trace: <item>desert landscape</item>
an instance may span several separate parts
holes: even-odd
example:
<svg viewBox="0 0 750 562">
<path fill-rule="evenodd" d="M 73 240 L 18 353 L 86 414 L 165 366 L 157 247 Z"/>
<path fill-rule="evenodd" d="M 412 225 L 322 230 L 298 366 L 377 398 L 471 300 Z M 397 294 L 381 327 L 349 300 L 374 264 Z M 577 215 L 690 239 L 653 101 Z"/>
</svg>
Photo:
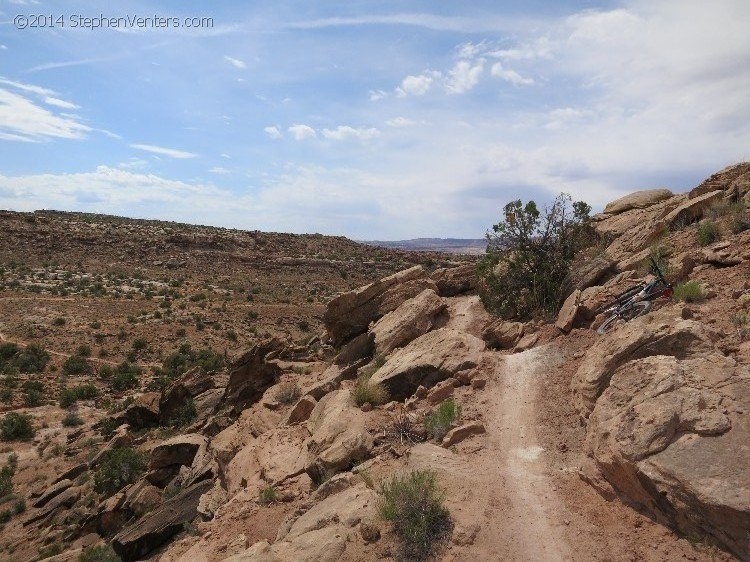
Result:
<svg viewBox="0 0 750 562">
<path fill-rule="evenodd" d="M 0 214 L 0 379 L 2 448 L 0 560 L 306 561 L 363 560 L 747 560 L 750 556 L 749 440 L 750 376 L 750 250 L 750 164 L 741 163 L 718 172 L 685 194 L 662 189 L 637 192 L 609 204 L 592 222 L 598 241 L 574 259 L 571 287 L 557 316 L 521 322 L 485 311 L 476 255 L 400 251 L 361 244 L 339 237 L 251 232 L 88 214 L 45 211 Z M 598 335 L 602 305 L 646 275 L 645 261 L 657 257 L 676 292 L 645 315 Z M 420 540 L 410 542 L 396 508 L 403 504 L 429 516 Z M 414 483 L 428 498 L 407 495 Z"/>
</svg>

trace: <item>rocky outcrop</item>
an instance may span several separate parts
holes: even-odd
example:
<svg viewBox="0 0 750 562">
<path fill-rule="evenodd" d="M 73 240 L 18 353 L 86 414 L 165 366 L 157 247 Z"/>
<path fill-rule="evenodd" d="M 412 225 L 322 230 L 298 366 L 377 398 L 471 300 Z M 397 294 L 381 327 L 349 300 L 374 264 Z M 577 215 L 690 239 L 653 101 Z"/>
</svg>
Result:
<svg viewBox="0 0 750 562">
<path fill-rule="evenodd" d="M 194 485 L 185 490 L 116 535 L 111 544 L 117 554 L 126 562 L 142 559 L 147 555 L 184 529 L 185 523 L 193 520 L 197 514 L 196 509 L 201 495 L 210 489 L 212 484 L 209 480 Z"/>
<path fill-rule="evenodd" d="M 603 336 L 588 350 L 572 381 L 574 404 L 582 417 L 587 417 L 594 407 L 598 398 L 607 387 L 613 374 L 618 367 L 631 360 L 656 355 L 670 355 L 680 358 L 685 358 L 698 353 L 713 351 L 713 344 L 717 335 L 700 322 L 682 319 L 678 312 L 671 308 L 666 308 L 648 315 L 638 318 L 627 323 L 621 328 Z"/>
<path fill-rule="evenodd" d="M 354 404 L 351 392 L 347 390 L 340 390 L 328 394 L 317 403 L 307 423 L 308 429 L 311 435 L 305 444 L 307 449 L 307 461 L 304 469 L 314 482 L 320 483 L 335 473 L 348 468 L 356 461 L 360 461 L 367 458 L 374 445 L 374 439 L 366 429 L 364 415 Z"/>
<path fill-rule="evenodd" d="M 122 423 L 126 423 L 133 429 L 140 429 L 158 426 L 160 418 L 160 411 L 159 407 L 160 399 L 160 394 L 155 392 L 147 392 L 136 397 L 134 402 L 128 406 L 118 419 Z"/>
<path fill-rule="evenodd" d="M 436 283 L 438 290 L 438 294 L 443 297 L 450 297 L 473 290 L 477 285 L 476 265 L 472 263 L 456 267 L 436 269 L 429 277 Z"/>
<path fill-rule="evenodd" d="M 188 434 L 177 436 L 166 440 L 152 449 L 149 462 L 149 469 L 154 470 L 166 467 L 172 465 L 181 465 L 190 466 L 192 463 L 200 447 L 205 447 L 206 443 L 206 438 L 199 434 Z"/>
<path fill-rule="evenodd" d="M 750 407 L 750 373 L 730 359 L 716 353 L 708 353 L 685 359 L 667 356 L 654 356 L 627 362 L 615 371 L 608 387 L 597 401 L 588 423 L 587 445 L 604 477 L 630 501 L 656 518 L 690 536 L 700 537 L 708 534 L 743 559 L 750 557 L 747 530 L 750 525 L 750 474 L 746 469 L 750 460 L 747 443 L 750 438 L 750 422 L 743 413 Z"/>
<path fill-rule="evenodd" d="M 225 391 L 223 401 L 227 404 L 233 405 L 235 413 L 243 410 L 261 397 L 264 391 L 276 381 L 282 372 L 276 363 L 266 361 L 266 355 L 275 351 L 279 351 L 282 345 L 279 339 L 269 339 L 255 345 L 233 359 L 230 368 L 229 381 Z"/>
<path fill-rule="evenodd" d="M 689 196 L 692 199 L 717 190 L 723 190 L 727 192 L 727 195 L 735 197 L 743 197 L 750 189 L 750 182 L 748 182 L 748 174 L 750 174 L 750 163 L 744 162 L 729 166 L 718 172 L 713 174 L 699 185 L 690 191 Z"/>
<path fill-rule="evenodd" d="M 178 416 L 179 412 L 188 404 L 188 401 L 205 392 L 213 387 L 213 378 L 200 367 L 195 367 L 185 373 L 174 381 L 164 390 L 160 399 L 160 415 L 162 423 L 166 423 Z"/>
<path fill-rule="evenodd" d="M 327 497 L 291 521 L 283 525 L 273 546 L 266 541 L 259 541 L 244 552 L 226 559 L 225 562 L 284 562 L 288 561 L 303 562 L 333 562 L 349 559 L 346 554 L 349 543 L 363 543 L 360 527 L 370 525 L 377 520 L 377 493 L 360 483 Z"/>
<path fill-rule="evenodd" d="M 653 189 L 649 190 L 644 190 L 635 192 L 620 198 L 607 204 L 603 212 L 604 214 L 615 215 L 633 209 L 638 209 L 645 208 L 673 196 L 673 193 L 667 189 Z"/>
<path fill-rule="evenodd" d="M 340 295 L 329 302 L 323 318 L 326 329 L 334 345 L 339 345 L 366 331 L 370 323 L 377 320 L 389 312 L 396 309 L 402 302 L 417 295 L 425 289 L 430 288 L 437 292 L 437 285 L 426 277 L 426 273 L 422 266 L 415 266 L 365 286 Z"/>
<path fill-rule="evenodd" d="M 670 226 L 678 226 L 693 222 L 701 218 L 705 210 L 713 204 L 723 198 L 725 194 L 723 190 L 715 190 L 689 199 L 685 201 L 667 215 L 664 219 L 664 223 Z"/>
<path fill-rule="evenodd" d="M 376 354 L 385 356 L 393 350 L 406 344 L 431 330 L 435 325 L 437 316 L 446 308 L 446 302 L 431 289 L 426 289 L 416 296 L 404 302 L 395 310 L 385 315 L 372 326 L 369 331 L 373 338 Z"/>
<path fill-rule="evenodd" d="M 428 388 L 441 381 L 454 376 L 462 371 L 475 368 L 481 361 L 481 353 L 485 347 L 484 342 L 478 338 L 451 328 L 441 328 L 419 337 L 406 346 L 392 353 L 384 365 L 373 374 L 371 382 L 385 384 L 393 400 L 404 400 L 413 394 L 420 385 Z"/>
</svg>

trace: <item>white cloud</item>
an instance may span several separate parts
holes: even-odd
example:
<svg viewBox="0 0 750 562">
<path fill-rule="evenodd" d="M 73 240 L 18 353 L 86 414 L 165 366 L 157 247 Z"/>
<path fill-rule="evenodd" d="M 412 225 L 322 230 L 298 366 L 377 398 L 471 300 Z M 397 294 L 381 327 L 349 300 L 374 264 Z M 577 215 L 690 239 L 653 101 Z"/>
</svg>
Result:
<svg viewBox="0 0 750 562">
<path fill-rule="evenodd" d="M 321 132 L 324 138 L 339 141 L 352 139 L 361 140 L 368 140 L 380 135 L 380 131 L 375 128 L 359 129 L 348 126 L 338 126 L 335 130 L 325 129 Z"/>
<path fill-rule="evenodd" d="M 504 68 L 501 62 L 497 62 L 491 66 L 491 75 L 511 83 L 516 86 L 523 85 L 530 85 L 534 84 L 534 80 L 531 78 L 524 77 L 514 70 Z"/>
<path fill-rule="evenodd" d="M 435 79 L 440 77 L 442 73 L 435 71 L 429 71 L 418 76 L 410 75 L 403 79 L 400 86 L 396 91 L 398 95 L 402 97 L 409 95 L 420 96 L 425 94 L 431 87 Z"/>
<path fill-rule="evenodd" d="M 307 125 L 301 124 L 294 124 L 288 128 L 288 131 L 293 134 L 295 140 L 299 141 L 304 140 L 310 138 L 317 138 L 317 134 L 313 128 Z"/>
<path fill-rule="evenodd" d="M 416 121 L 400 116 L 392 119 L 386 120 L 386 125 L 396 128 L 408 127 L 416 125 L 417 123 Z"/>
<path fill-rule="evenodd" d="M 69 139 L 83 139 L 91 128 L 70 117 L 55 114 L 50 111 L 39 106 L 22 95 L 12 92 L 8 89 L 0 88 L 0 138 L 7 140 L 36 142 L 52 138 Z M 31 87 L 21 88 L 29 92 Z M 47 92 L 48 91 L 40 88 L 39 90 Z"/>
<path fill-rule="evenodd" d="M 281 139 L 283 136 L 280 130 L 275 126 L 266 126 L 263 130 L 269 137 L 276 140 L 277 139 Z"/>
<path fill-rule="evenodd" d="M 121 214 L 126 213 L 132 216 L 141 216 L 144 203 L 155 205 L 161 218 L 165 218 L 165 213 L 172 213 L 199 208 L 203 211 L 217 208 L 217 201 L 227 201 L 229 194 L 210 185 L 193 184 L 165 179 L 152 174 L 143 174 L 106 166 L 98 166 L 95 171 L 69 174 L 41 174 L 22 176 L 0 176 L 0 207 L 20 210 L 49 209 L 74 210 L 88 210 Z"/>
<path fill-rule="evenodd" d="M 47 96 L 56 95 L 55 91 L 35 85 L 31 85 L 9 80 L 4 78 L 0 77 L 0 84 L 2 84 L 24 92 L 32 93 L 41 96 Z"/>
<path fill-rule="evenodd" d="M 241 69 L 245 69 L 247 66 L 245 62 L 239 59 L 228 56 L 225 56 L 224 59 L 226 61 L 236 68 Z"/>
<path fill-rule="evenodd" d="M 231 171 L 224 167 L 219 167 L 221 166 L 217 167 L 214 167 L 209 170 L 209 172 L 214 174 L 221 175 L 227 175 L 231 173 Z"/>
<path fill-rule="evenodd" d="M 6 50 L 9 48 L 6 45 L 2 44 L 0 44 L 0 50 Z"/>
<path fill-rule="evenodd" d="M 369 97 L 370 101 L 378 101 L 388 97 L 389 93 L 383 90 L 371 90 L 369 93 Z"/>
<path fill-rule="evenodd" d="M 484 61 L 480 60 L 475 65 L 465 60 L 461 60 L 449 71 L 446 84 L 446 89 L 448 93 L 455 94 L 461 94 L 469 91 L 476 86 L 482 73 Z"/>
<path fill-rule="evenodd" d="M 225 153 L 223 153 L 219 155 L 221 156 L 219 157 L 226 159 L 231 159 L 231 156 Z"/>
<path fill-rule="evenodd" d="M 177 159 L 189 159 L 197 157 L 198 155 L 190 152 L 147 144 L 130 144 L 131 147 L 158 155 L 162 155 Z"/>
<path fill-rule="evenodd" d="M 125 162 L 122 162 L 117 165 L 117 168 L 128 170 L 142 170 L 147 168 L 150 166 L 150 162 L 146 159 L 133 157 L 129 157 Z"/>
<path fill-rule="evenodd" d="M 65 109 L 80 109 L 80 106 L 70 102 L 49 96 L 44 98 L 44 103 L 57 107 Z"/>
</svg>

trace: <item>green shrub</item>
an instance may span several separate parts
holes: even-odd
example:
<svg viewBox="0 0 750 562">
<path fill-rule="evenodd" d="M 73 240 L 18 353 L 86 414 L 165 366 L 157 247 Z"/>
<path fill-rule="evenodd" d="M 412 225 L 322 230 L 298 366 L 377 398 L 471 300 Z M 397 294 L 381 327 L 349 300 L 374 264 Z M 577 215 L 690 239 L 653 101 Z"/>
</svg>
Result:
<svg viewBox="0 0 750 562">
<path fill-rule="evenodd" d="M 14 359 L 19 352 L 18 344 L 7 342 L 2 342 L 0 345 L 0 365 L 9 360 Z"/>
<path fill-rule="evenodd" d="M 432 411 L 425 415 L 424 420 L 424 424 L 425 430 L 437 440 L 441 440 L 450 429 L 453 422 L 459 419 L 461 414 L 461 406 L 456 404 L 451 397 L 440 404 L 437 409 Z"/>
<path fill-rule="evenodd" d="M 30 415 L 16 412 L 8 412 L 0 421 L 0 438 L 7 441 L 16 440 L 28 440 L 34 437 L 35 431 L 32 422 L 32 418 Z"/>
<path fill-rule="evenodd" d="M 504 220 L 493 226 L 492 231 L 487 233 L 487 252 L 478 264 L 479 292 L 484 306 L 491 312 L 506 318 L 517 316 L 521 321 L 540 315 L 550 316 L 556 312 L 567 292 L 569 284 L 568 280 L 572 262 L 576 252 L 592 244 L 596 237 L 589 216 L 590 206 L 583 202 L 572 202 L 569 196 L 562 194 L 542 213 L 532 200 L 525 205 L 518 199 L 504 206 Z"/>
<path fill-rule="evenodd" d="M 62 427 L 74 427 L 82 425 L 85 422 L 78 415 L 73 412 L 68 412 L 62 420 Z"/>
<path fill-rule="evenodd" d="M 291 404 L 297 401 L 301 395 L 301 391 L 299 387 L 295 382 L 286 381 L 279 384 L 275 394 L 275 397 L 277 401 L 283 404 Z"/>
<path fill-rule="evenodd" d="M 63 388 L 60 392 L 59 403 L 62 408 L 67 408 L 79 400 L 86 400 L 96 398 L 99 394 L 98 389 L 93 384 L 87 383 L 86 384 L 78 385 L 71 388 Z"/>
<path fill-rule="evenodd" d="M 56 326 L 64 326 L 66 322 L 66 319 L 63 317 L 58 317 L 53 320 L 53 325 Z"/>
<path fill-rule="evenodd" d="M 139 378 L 141 371 L 139 367 L 126 361 L 124 361 L 118 365 L 111 377 L 110 384 L 111 388 L 116 391 L 120 391 L 137 387 L 139 383 Z"/>
<path fill-rule="evenodd" d="M 93 371 L 93 369 L 86 357 L 79 355 L 72 355 L 63 363 L 63 374 L 67 376 L 90 375 Z"/>
<path fill-rule="evenodd" d="M 14 361 L 20 372 L 29 373 L 41 373 L 45 368 L 49 361 L 49 353 L 45 351 L 41 345 L 33 343 L 26 346 L 18 355 Z"/>
<path fill-rule="evenodd" d="M 35 388 L 31 388 L 24 391 L 24 395 L 23 402 L 24 406 L 30 408 L 37 407 L 43 404 L 44 398 L 44 394 Z"/>
<path fill-rule="evenodd" d="M 696 238 L 699 245 L 705 246 L 717 241 L 720 239 L 720 233 L 718 224 L 715 222 L 706 220 L 700 223 L 698 226 L 696 233 Z"/>
<path fill-rule="evenodd" d="M 132 349 L 135 351 L 139 351 L 144 350 L 148 347 L 148 343 L 146 339 L 144 338 L 137 338 L 133 340 L 132 345 Z"/>
<path fill-rule="evenodd" d="M 173 417 L 168 421 L 167 425 L 174 427 L 183 427 L 188 425 L 194 421 L 197 416 L 197 411 L 192 399 L 188 399 L 185 404 L 178 408 Z"/>
<path fill-rule="evenodd" d="M 162 371 L 165 376 L 172 379 L 178 377 L 186 372 L 194 366 L 200 366 L 207 372 L 216 372 L 224 367 L 224 357 L 220 354 L 214 352 L 208 348 L 204 348 L 197 351 L 193 350 L 190 343 L 184 343 L 179 347 L 177 351 L 169 355 L 163 362 Z"/>
<path fill-rule="evenodd" d="M 13 485 L 12 478 L 14 474 L 14 470 L 9 466 L 4 466 L 0 471 L 0 498 L 3 498 L 13 493 Z"/>
<path fill-rule="evenodd" d="M 439 543 L 448 537 L 452 527 L 449 511 L 444 506 L 444 493 L 437 485 L 434 471 L 414 471 L 403 477 L 395 476 L 390 481 L 381 484 L 379 492 L 381 496 L 379 508 L 379 512 L 382 518 L 392 523 L 394 531 L 400 541 L 400 554 L 403 559 L 417 561 L 429 559 Z"/>
<path fill-rule="evenodd" d="M 385 404 L 390 399 L 388 391 L 382 383 L 373 383 L 369 378 L 359 377 L 354 390 L 354 399 L 357 406 L 361 406 L 367 402 L 374 406 Z"/>
<path fill-rule="evenodd" d="M 100 545 L 86 548 L 79 556 L 76 562 L 121 562 L 121 558 L 116 554 L 111 545 Z"/>
<path fill-rule="evenodd" d="M 264 505 L 267 505 L 276 501 L 276 492 L 273 486 L 268 486 L 264 488 L 259 492 L 259 502 Z"/>
<path fill-rule="evenodd" d="M 698 302 L 705 299 L 705 294 L 701 285 L 696 280 L 692 280 L 677 285 L 674 289 L 674 294 L 673 298 L 678 301 L 691 302 Z"/>
<path fill-rule="evenodd" d="M 105 497 L 109 497 L 127 485 L 135 482 L 146 469 L 147 459 L 146 455 L 130 448 L 122 448 L 111 449 L 106 453 L 94 475 L 94 490 Z"/>
</svg>

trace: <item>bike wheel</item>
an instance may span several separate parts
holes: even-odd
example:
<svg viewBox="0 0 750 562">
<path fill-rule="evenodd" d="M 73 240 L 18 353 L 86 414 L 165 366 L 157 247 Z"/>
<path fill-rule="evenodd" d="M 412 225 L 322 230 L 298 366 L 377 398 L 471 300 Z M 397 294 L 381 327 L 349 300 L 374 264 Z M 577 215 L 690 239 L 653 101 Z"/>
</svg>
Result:
<svg viewBox="0 0 750 562">
<path fill-rule="evenodd" d="M 626 322 L 640 316 L 645 315 L 651 309 L 652 301 L 648 300 L 644 301 L 641 301 L 634 303 L 629 307 L 621 312 L 621 316 Z"/>
<path fill-rule="evenodd" d="M 604 320 L 600 326 L 596 330 L 598 334 L 604 334 L 611 330 L 615 325 L 620 318 L 617 314 L 613 314 L 613 315 Z"/>
</svg>

